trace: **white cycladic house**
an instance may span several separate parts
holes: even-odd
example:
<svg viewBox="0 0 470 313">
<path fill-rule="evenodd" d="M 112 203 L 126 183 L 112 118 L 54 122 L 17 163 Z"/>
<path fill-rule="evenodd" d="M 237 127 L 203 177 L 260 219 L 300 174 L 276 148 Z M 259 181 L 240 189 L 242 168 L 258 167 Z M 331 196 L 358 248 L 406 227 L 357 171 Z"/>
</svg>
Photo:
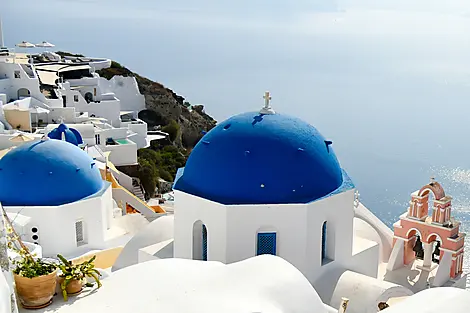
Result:
<svg viewBox="0 0 470 313">
<path fill-rule="evenodd" d="M 65 141 L 53 139 L 44 139 L 39 141 L 31 141 L 13 149 L 0 159 L 0 198 L 3 206 L 10 216 L 17 214 L 28 217 L 28 222 L 22 226 L 21 235 L 25 241 L 39 244 L 42 248 L 42 255 L 49 257 L 54 257 L 59 253 L 66 256 L 75 256 L 93 249 L 103 249 L 122 239 L 126 232 L 114 225 L 116 205 L 113 201 L 111 184 L 103 180 L 96 163 L 85 151 L 73 144 Z"/>
</svg>

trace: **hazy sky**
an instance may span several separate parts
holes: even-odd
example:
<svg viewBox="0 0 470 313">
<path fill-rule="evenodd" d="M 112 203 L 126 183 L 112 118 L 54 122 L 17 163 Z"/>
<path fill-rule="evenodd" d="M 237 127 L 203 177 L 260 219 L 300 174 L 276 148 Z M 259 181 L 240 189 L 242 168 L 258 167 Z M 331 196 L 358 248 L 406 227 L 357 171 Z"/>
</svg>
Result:
<svg viewBox="0 0 470 313">
<path fill-rule="evenodd" d="M 6 43 L 11 46 L 23 40 L 38 42 L 45 40 L 55 43 L 59 49 L 95 56 L 109 57 L 148 77 L 159 81 L 187 98 L 191 103 L 204 103 L 208 112 L 219 120 L 240 112 L 258 109 L 263 103 L 263 91 L 271 90 L 275 110 L 300 116 L 318 127 L 326 137 L 331 139 L 342 163 L 351 173 L 357 184 L 378 198 L 392 183 L 406 203 L 409 194 L 423 178 L 428 179 L 429 166 L 469 167 L 470 149 L 468 145 L 470 102 L 470 0 L 360 0 L 315 1 L 245 0 L 234 1 L 206 0 L 158 0 L 3 0 L 0 9 L 3 20 Z M 389 170 L 397 164 L 401 166 L 401 171 Z M 375 184 L 379 177 L 384 184 Z"/>
</svg>

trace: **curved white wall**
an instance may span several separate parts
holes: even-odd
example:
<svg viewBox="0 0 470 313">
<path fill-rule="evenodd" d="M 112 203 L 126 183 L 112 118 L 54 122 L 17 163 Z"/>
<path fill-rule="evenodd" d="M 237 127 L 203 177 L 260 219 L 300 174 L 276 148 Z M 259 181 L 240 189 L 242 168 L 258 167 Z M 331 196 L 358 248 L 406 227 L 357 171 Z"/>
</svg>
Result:
<svg viewBox="0 0 470 313">
<path fill-rule="evenodd" d="M 130 241 L 126 244 L 117 259 L 112 268 L 113 272 L 138 263 L 138 259 L 139 249 L 173 238 L 174 220 L 172 215 L 165 216 L 162 216 L 153 221 L 149 224 L 141 229 L 141 231 L 134 235 Z"/>
<path fill-rule="evenodd" d="M 445 287 L 433 288 L 422 291 L 392 306 L 384 311 L 384 313 L 417 313 L 421 312 L 432 313 L 466 313 L 470 311 L 470 292 L 468 291 L 457 288 Z"/>
<path fill-rule="evenodd" d="M 359 218 L 355 217 L 353 222 L 354 224 L 354 238 L 356 241 L 358 237 L 372 241 L 379 245 L 379 262 L 386 262 L 389 260 L 384 258 L 384 252 L 382 240 L 380 236 L 376 230 L 369 224 L 365 221 Z"/>
<path fill-rule="evenodd" d="M 348 306 L 347 313 L 376 313 L 378 310 L 378 303 L 381 302 L 386 301 L 390 298 L 397 297 L 409 296 L 413 294 L 409 289 L 395 284 L 383 281 L 350 271 L 345 271 L 340 277 L 336 285 L 330 303 L 331 307 L 339 307 L 342 297 L 346 297 L 350 300 Z"/>
<path fill-rule="evenodd" d="M 359 218 L 363 220 L 372 227 L 376 230 L 381 239 L 382 246 L 382 250 L 381 254 L 383 260 L 387 261 L 389 258 L 392 250 L 393 244 L 393 231 L 389 228 L 377 217 L 371 212 L 361 203 L 360 203 L 358 207 L 354 209 L 355 217 Z"/>
</svg>

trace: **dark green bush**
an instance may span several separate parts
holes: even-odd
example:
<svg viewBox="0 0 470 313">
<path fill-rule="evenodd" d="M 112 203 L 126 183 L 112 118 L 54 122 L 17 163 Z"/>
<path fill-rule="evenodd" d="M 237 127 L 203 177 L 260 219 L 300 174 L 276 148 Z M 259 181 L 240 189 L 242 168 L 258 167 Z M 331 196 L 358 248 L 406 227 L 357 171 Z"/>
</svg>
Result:
<svg viewBox="0 0 470 313">
<path fill-rule="evenodd" d="M 170 120 L 169 124 L 163 127 L 162 130 L 164 132 L 168 133 L 171 141 L 174 142 L 178 135 L 179 130 L 179 126 L 177 122 L 173 120 Z"/>
<path fill-rule="evenodd" d="M 149 197 L 153 197 L 155 193 L 155 189 L 157 185 L 157 181 L 159 176 L 158 170 L 155 164 L 146 159 L 142 157 L 138 157 L 138 162 L 140 166 L 139 169 L 139 178 L 145 191 Z"/>
</svg>

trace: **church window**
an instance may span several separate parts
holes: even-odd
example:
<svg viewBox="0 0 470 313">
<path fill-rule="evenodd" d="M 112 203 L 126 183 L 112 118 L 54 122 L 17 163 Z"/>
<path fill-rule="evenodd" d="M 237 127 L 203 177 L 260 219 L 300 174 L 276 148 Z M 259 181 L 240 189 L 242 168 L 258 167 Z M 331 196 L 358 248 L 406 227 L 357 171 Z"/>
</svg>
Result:
<svg viewBox="0 0 470 313">
<path fill-rule="evenodd" d="M 101 135 L 97 134 L 95 136 L 95 141 L 97 145 L 98 145 L 102 144 L 100 142 L 100 136 Z"/>
<path fill-rule="evenodd" d="M 207 261 L 208 257 L 208 230 L 205 224 L 200 220 L 194 222 L 193 227 L 193 239 L 192 258 L 195 260 L 200 260 Z"/>
<path fill-rule="evenodd" d="M 81 220 L 77 221 L 76 220 L 75 226 L 76 236 L 76 240 L 77 246 L 80 246 L 86 244 L 85 240 L 84 231 L 84 222 Z"/>
<path fill-rule="evenodd" d="M 14 76 L 16 79 L 20 79 L 21 78 L 20 71 L 14 71 Z"/>
<path fill-rule="evenodd" d="M 276 255 L 276 234 L 275 232 L 272 232 L 268 233 L 258 233 L 257 238 L 257 255 L 267 254 Z"/>
<path fill-rule="evenodd" d="M 322 262 L 327 259 L 327 222 L 325 221 L 322 226 L 322 251 L 321 249 L 322 257 Z"/>
<path fill-rule="evenodd" d="M 79 100 L 79 99 L 78 95 L 74 95 L 74 102 L 78 102 Z"/>
<path fill-rule="evenodd" d="M 205 225 L 202 225 L 202 259 L 203 261 L 207 261 L 207 229 Z"/>
</svg>

